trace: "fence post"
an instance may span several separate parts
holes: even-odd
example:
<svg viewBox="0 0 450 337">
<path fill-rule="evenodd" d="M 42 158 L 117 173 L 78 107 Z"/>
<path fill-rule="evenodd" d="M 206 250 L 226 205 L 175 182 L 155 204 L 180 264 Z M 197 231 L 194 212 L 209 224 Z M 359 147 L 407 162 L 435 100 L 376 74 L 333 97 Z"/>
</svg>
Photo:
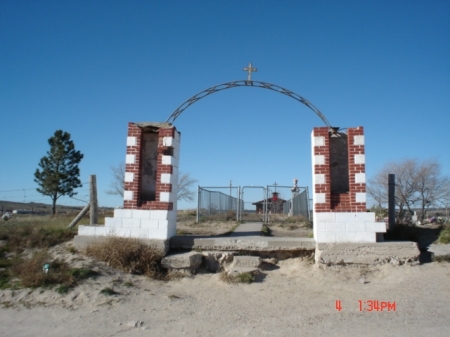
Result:
<svg viewBox="0 0 450 337">
<path fill-rule="evenodd" d="M 96 175 L 90 175 L 90 225 L 93 225 L 98 224 L 98 209 L 97 196 Z"/>
<path fill-rule="evenodd" d="M 197 188 L 198 198 L 197 206 L 196 219 L 197 224 L 199 221 L 199 214 L 200 208 L 201 196 L 200 188 L 199 184 Z"/>
</svg>

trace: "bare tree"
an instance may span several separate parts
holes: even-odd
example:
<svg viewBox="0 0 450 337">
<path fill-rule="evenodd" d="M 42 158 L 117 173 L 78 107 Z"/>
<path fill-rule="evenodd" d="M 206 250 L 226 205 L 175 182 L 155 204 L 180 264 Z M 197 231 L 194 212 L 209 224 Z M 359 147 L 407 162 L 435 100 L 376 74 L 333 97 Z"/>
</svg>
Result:
<svg viewBox="0 0 450 337">
<path fill-rule="evenodd" d="M 388 174 L 396 174 L 396 198 L 395 202 L 398 209 L 399 218 L 404 218 L 407 210 L 412 213 L 412 208 L 419 209 L 419 219 L 423 222 L 429 207 L 442 205 L 450 193 L 450 179 L 446 176 L 442 176 L 440 163 L 434 159 L 421 161 L 417 159 L 405 159 L 398 162 L 391 162 L 385 165 L 373 178 L 368 180 L 367 192 L 377 203 L 379 207 L 388 205 Z"/>
<path fill-rule="evenodd" d="M 192 185 L 198 181 L 190 177 L 189 173 L 183 173 L 179 172 L 178 177 L 178 181 L 177 200 L 193 201 L 195 197 L 195 192 L 191 189 Z M 124 187 L 125 167 L 125 163 L 121 162 L 118 166 L 110 166 L 113 178 L 110 184 L 110 190 L 106 191 L 107 194 L 115 195 L 119 195 L 123 197 Z"/>
<path fill-rule="evenodd" d="M 177 200 L 192 201 L 195 199 L 195 195 L 194 191 L 189 188 L 198 181 L 195 179 L 191 178 L 189 174 L 187 173 L 181 173 L 180 171 L 178 178 Z"/>
<path fill-rule="evenodd" d="M 123 162 L 116 166 L 110 166 L 111 171 L 113 176 L 113 178 L 109 186 L 110 186 L 110 190 L 106 191 L 107 194 L 114 195 L 119 195 L 123 197 L 124 191 L 124 187 L 125 181 L 124 183 L 125 171 L 125 163 Z"/>
</svg>

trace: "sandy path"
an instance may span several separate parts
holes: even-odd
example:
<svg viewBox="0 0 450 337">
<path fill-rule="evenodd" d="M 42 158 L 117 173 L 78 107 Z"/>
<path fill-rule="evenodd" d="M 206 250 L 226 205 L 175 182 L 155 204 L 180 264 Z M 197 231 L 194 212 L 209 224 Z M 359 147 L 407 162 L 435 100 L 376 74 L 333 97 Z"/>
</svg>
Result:
<svg viewBox="0 0 450 337">
<path fill-rule="evenodd" d="M 232 285 L 221 282 L 216 274 L 201 274 L 194 277 L 167 282 L 150 281 L 144 277 L 122 274 L 106 267 L 102 269 L 103 276 L 95 280 L 89 280 L 68 294 L 63 296 L 51 290 L 42 291 L 36 290 L 29 294 L 29 290 L 16 291 L 13 298 L 10 290 L 0 291 L 0 301 L 13 304 L 20 301 L 34 304 L 30 310 L 23 305 L 0 309 L 0 336 L 210 336 L 428 336 L 450 336 L 450 291 L 448 286 L 450 278 L 450 263 L 434 263 L 418 266 L 397 266 L 387 265 L 365 269 L 344 267 L 322 270 L 297 258 L 279 262 L 279 269 L 264 272 L 263 279 L 259 283 Z M 371 299 L 396 303 L 396 312 L 360 312 L 358 301 Z M 99 289 L 112 285 L 121 295 L 107 296 L 99 294 Z M 127 326 L 129 321 L 143 321 L 142 326 L 137 328 Z M 341 300 L 343 310 L 338 312 L 335 308 L 335 300 Z M 366 284 L 359 283 L 360 275 L 365 275 Z M 123 284 L 129 280 L 135 285 L 129 288 Z M 112 280 L 123 280 L 120 284 Z"/>
</svg>

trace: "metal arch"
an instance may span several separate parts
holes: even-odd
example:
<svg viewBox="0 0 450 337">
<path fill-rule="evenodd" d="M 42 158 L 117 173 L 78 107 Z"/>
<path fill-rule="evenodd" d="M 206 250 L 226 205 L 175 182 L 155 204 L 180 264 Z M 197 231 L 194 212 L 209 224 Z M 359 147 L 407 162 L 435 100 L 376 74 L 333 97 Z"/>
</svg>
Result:
<svg viewBox="0 0 450 337">
<path fill-rule="evenodd" d="M 238 80 L 240 81 L 235 81 L 223 83 L 209 88 L 202 91 L 193 96 L 180 105 L 169 117 L 166 122 L 167 123 L 173 124 L 180 114 L 190 106 L 199 100 L 209 95 L 223 90 L 241 86 L 249 86 L 267 89 L 275 91 L 288 96 L 302 103 L 315 112 L 330 129 L 332 128 L 330 124 L 324 115 L 311 103 L 307 100 L 301 96 L 285 88 L 272 84 L 266 82 L 254 81 Z"/>
</svg>

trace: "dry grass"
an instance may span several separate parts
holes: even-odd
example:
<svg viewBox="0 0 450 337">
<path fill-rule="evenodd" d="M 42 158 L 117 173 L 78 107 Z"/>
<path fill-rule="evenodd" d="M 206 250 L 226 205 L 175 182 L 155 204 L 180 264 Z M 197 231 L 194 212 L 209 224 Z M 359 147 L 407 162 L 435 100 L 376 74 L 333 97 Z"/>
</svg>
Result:
<svg viewBox="0 0 450 337">
<path fill-rule="evenodd" d="M 253 273 L 247 272 L 242 273 L 235 275 L 230 275 L 228 272 L 225 271 L 221 272 L 219 277 L 221 281 L 232 284 L 243 283 L 249 284 L 254 282 L 255 281 L 255 277 Z"/>
<path fill-rule="evenodd" d="M 113 267 L 129 273 L 142 274 L 154 279 L 163 280 L 167 278 L 167 273 L 161 266 L 161 261 L 163 253 L 147 244 L 141 240 L 132 238 L 112 237 L 107 238 L 89 246 L 86 251 L 86 254 L 104 262 Z"/>
<path fill-rule="evenodd" d="M 445 226 L 441 231 L 438 240 L 438 242 L 444 244 L 449 244 L 450 242 L 450 226 Z"/>
</svg>

